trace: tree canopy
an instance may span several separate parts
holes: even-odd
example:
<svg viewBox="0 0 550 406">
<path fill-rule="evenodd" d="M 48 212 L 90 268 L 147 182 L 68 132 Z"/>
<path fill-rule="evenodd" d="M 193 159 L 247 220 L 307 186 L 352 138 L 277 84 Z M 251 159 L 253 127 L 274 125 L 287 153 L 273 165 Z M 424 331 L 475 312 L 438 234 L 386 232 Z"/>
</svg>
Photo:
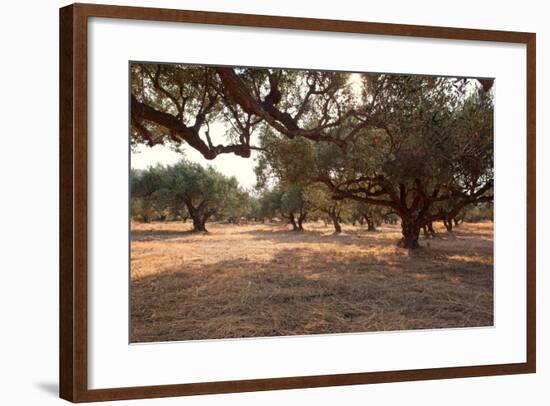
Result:
<svg viewBox="0 0 550 406">
<path fill-rule="evenodd" d="M 257 174 L 260 188 L 279 187 L 270 197 L 278 197 L 278 205 L 293 224 L 310 210 L 305 192 L 335 210 L 335 202 L 352 201 L 381 208 L 400 217 L 403 231 L 403 247 L 417 247 L 420 228 L 433 221 L 454 218 L 467 207 L 492 201 L 493 177 L 493 80 L 389 74 L 358 74 L 305 70 L 192 66 L 177 64 L 166 65 L 141 63 L 131 65 L 131 107 L 132 143 L 181 145 L 188 144 L 209 160 L 227 152 L 248 158 L 253 150 L 259 151 Z M 227 129 L 223 134 L 211 134 L 210 125 L 222 121 Z M 271 199 L 270 206 L 263 200 L 258 207 L 274 207 Z M 310 188 L 321 188 L 316 193 Z"/>
<path fill-rule="evenodd" d="M 378 96 L 383 101 L 377 114 L 385 128 L 362 129 L 346 149 L 333 144 L 314 142 L 306 139 L 292 140 L 268 128 L 260 135 L 260 145 L 266 152 L 260 156 L 257 169 L 259 184 L 264 185 L 273 180 L 304 185 L 322 183 L 330 189 L 335 200 L 348 199 L 375 206 L 381 206 L 401 217 L 403 229 L 403 245 L 412 248 L 416 247 L 420 229 L 429 222 L 454 217 L 467 206 L 492 200 L 493 174 L 493 111 L 492 96 L 480 87 L 474 87 L 467 93 L 461 90 L 455 79 L 402 76 L 366 78 L 365 87 L 384 88 Z M 383 81 L 384 87 L 373 82 L 378 80 Z"/>
<path fill-rule="evenodd" d="M 141 172 L 133 171 L 131 175 L 131 195 L 133 199 L 149 202 L 164 202 L 159 206 L 165 208 L 169 205 L 176 212 L 180 212 L 184 208 L 193 221 L 194 231 L 206 231 L 206 222 L 215 215 L 230 217 L 240 216 L 241 210 L 246 210 L 249 197 L 247 192 L 242 189 L 234 177 L 228 178 L 210 167 L 206 168 L 197 163 L 193 163 L 182 160 L 176 164 L 171 166 L 158 165 Z"/>
</svg>

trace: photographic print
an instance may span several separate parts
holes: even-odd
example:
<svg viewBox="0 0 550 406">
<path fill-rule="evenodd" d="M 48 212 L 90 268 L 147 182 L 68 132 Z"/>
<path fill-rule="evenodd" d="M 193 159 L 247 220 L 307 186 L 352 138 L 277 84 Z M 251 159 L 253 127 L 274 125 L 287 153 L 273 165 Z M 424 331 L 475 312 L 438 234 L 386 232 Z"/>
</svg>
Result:
<svg viewBox="0 0 550 406">
<path fill-rule="evenodd" d="M 195 65 L 179 63 L 129 62 L 130 135 L 130 343 L 436 329 L 493 326 L 493 165 L 495 81 L 491 78 L 479 78 L 254 67 Z"/>
</svg>

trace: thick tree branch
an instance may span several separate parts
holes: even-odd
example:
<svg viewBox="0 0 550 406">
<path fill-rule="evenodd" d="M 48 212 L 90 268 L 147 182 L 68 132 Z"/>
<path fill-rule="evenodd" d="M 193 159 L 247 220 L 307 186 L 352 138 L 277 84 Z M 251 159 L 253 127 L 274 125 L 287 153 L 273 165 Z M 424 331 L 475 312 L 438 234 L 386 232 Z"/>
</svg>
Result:
<svg viewBox="0 0 550 406">
<path fill-rule="evenodd" d="M 184 141 L 202 154 L 205 158 L 210 160 L 221 154 L 228 153 L 233 153 L 239 156 L 246 157 L 250 157 L 251 149 L 259 149 L 246 144 L 220 145 L 209 145 L 203 141 L 197 128 L 187 126 L 171 114 L 159 111 L 139 101 L 132 95 L 131 104 L 132 124 L 149 145 L 154 145 L 163 141 L 152 139 L 150 133 L 144 131 L 143 120 L 155 123 L 169 130 L 169 136 L 170 140 L 179 144 Z"/>
</svg>

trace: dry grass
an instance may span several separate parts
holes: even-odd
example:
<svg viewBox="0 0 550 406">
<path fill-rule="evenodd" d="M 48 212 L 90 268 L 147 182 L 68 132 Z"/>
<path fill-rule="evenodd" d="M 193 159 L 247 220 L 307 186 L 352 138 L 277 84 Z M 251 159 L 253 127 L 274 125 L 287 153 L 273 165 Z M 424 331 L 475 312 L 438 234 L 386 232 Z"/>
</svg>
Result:
<svg viewBox="0 0 550 406">
<path fill-rule="evenodd" d="M 258 224 L 240 225 L 210 224 L 208 234 L 190 234 L 190 224 L 175 223 L 132 224 L 131 268 L 131 342 L 141 342 L 332 333 L 485 326 L 493 325 L 493 223 L 464 224 L 457 228 L 453 237 L 440 230 L 439 238 L 421 241 L 426 248 L 410 252 L 395 245 L 400 235 L 399 226 L 385 226 L 375 233 L 345 225 L 342 235 L 333 235 L 331 227 L 307 223 L 308 232 L 294 234 L 283 224 Z"/>
</svg>

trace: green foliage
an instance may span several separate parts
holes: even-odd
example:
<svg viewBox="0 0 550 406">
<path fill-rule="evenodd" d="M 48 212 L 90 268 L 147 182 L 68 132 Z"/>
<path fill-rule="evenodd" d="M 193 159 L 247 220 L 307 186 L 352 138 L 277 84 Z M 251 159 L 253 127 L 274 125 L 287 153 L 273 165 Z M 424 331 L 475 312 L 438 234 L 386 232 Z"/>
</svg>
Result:
<svg viewBox="0 0 550 406">
<path fill-rule="evenodd" d="M 306 192 L 304 188 L 296 185 L 291 185 L 285 188 L 279 184 L 271 189 L 264 189 L 258 200 L 258 208 L 259 218 L 266 219 L 271 219 L 281 217 L 289 221 L 293 226 L 295 230 L 303 229 L 302 223 L 305 221 L 307 215 L 313 208 L 306 198 Z"/>
<path fill-rule="evenodd" d="M 471 208 L 464 213 L 463 217 L 464 221 L 469 222 L 492 221 L 494 218 L 493 203 L 481 203 Z"/>
<path fill-rule="evenodd" d="M 167 217 L 167 211 L 170 207 L 168 190 L 166 190 L 164 168 L 161 166 L 150 167 L 147 171 L 131 170 L 130 177 L 131 205 L 131 215 L 145 222 L 149 222 L 153 220 L 161 220 Z"/>
<path fill-rule="evenodd" d="M 350 215 L 349 218 L 354 225 L 357 223 L 361 225 L 367 224 L 369 231 L 373 231 L 384 222 L 393 222 L 394 216 L 393 212 L 385 207 L 369 204 L 359 201 L 355 201 L 351 203 Z"/>
<path fill-rule="evenodd" d="M 150 221 L 155 216 L 165 218 L 167 213 L 171 213 L 175 217 L 180 216 L 183 220 L 189 215 L 193 220 L 196 231 L 205 231 L 205 224 L 211 217 L 237 219 L 244 215 L 249 209 L 250 196 L 240 187 L 235 177 L 228 178 L 210 167 L 205 168 L 198 164 L 183 160 L 171 166 L 158 165 L 139 172 L 132 170 L 131 177 L 132 213 L 137 215 L 144 221 Z"/>
<path fill-rule="evenodd" d="M 321 217 L 327 220 L 333 221 L 335 217 L 341 220 L 346 220 L 350 217 L 353 207 L 353 202 L 345 199 L 335 199 L 331 190 L 324 184 L 320 182 L 316 182 L 308 185 L 305 189 L 305 199 L 309 204 Z"/>
<path fill-rule="evenodd" d="M 292 213 L 298 212 L 309 209 L 309 205 L 305 198 L 304 193 L 304 189 L 299 186 L 293 185 L 283 192 L 281 199 L 281 206 L 280 208 L 281 212 Z"/>
<path fill-rule="evenodd" d="M 273 189 L 264 191 L 261 195 L 258 200 L 259 212 L 261 218 L 271 219 L 280 215 L 280 211 L 282 206 L 282 199 L 284 192 L 279 188 L 273 188 Z"/>
</svg>

